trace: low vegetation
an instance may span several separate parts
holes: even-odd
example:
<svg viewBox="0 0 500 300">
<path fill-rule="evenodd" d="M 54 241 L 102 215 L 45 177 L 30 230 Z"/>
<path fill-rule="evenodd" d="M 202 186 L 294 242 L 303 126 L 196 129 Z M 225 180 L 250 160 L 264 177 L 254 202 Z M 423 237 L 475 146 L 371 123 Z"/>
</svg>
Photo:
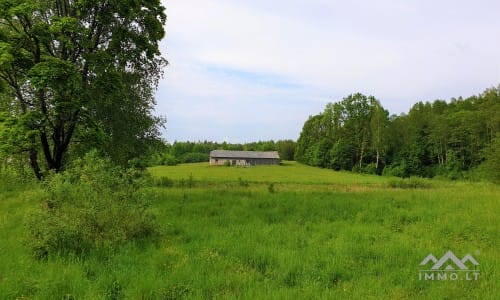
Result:
<svg viewBox="0 0 500 300">
<path fill-rule="evenodd" d="M 160 232 L 155 216 L 151 211 L 149 202 L 144 192 L 139 189 L 144 186 L 144 179 L 140 178 L 140 174 L 133 170 L 124 171 L 111 165 L 109 161 L 100 158 L 93 151 L 83 159 L 75 161 L 71 167 L 62 174 L 55 174 L 45 184 L 45 195 L 38 209 L 34 210 L 27 218 L 27 227 L 29 234 L 27 242 L 37 259 L 42 259 L 59 254 L 85 256 L 92 252 L 113 251 L 119 246 L 128 242 L 141 240 L 159 236 Z"/>
<path fill-rule="evenodd" d="M 102 161 L 94 166 L 83 164 L 64 175 L 58 175 L 46 184 L 11 180 L 15 174 L 0 172 L 0 208 L 4 213 L 0 219 L 0 299 L 204 299 L 208 298 L 227 299 L 364 299 L 496 299 L 500 296 L 498 246 L 500 233 L 498 216 L 500 187 L 494 184 L 414 179 L 403 179 L 332 171 L 286 162 L 280 166 L 262 166 L 247 168 L 210 167 L 205 163 L 151 168 L 152 178 L 132 174 L 110 175 L 101 172 Z M 75 208 L 85 206 L 85 211 L 97 208 L 101 203 L 113 209 L 114 200 L 141 206 L 146 202 L 148 212 L 156 216 L 152 224 L 161 231 L 158 235 L 126 239 L 108 240 L 112 247 L 102 247 L 106 232 L 83 256 L 77 251 L 51 251 L 42 261 L 33 256 L 33 246 L 37 242 L 27 229 L 47 226 L 51 222 L 29 223 L 34 210 L 47 214 L 47 199 L 65 201 L 70 199 L 87 204 L 75 204 Z M 430 253 L 440 258 L 449 249 L 462 258 L 468 252 L 479 262 L 480 279 L 471 281 L 422 281 L 418 276 L 421 261 Z M 123 237 L 127 236 L 126 228 L 112 227 Z M 113 226 L 124 224 L 112 212 Z M 68 219 L 68 227 L 75 231 L 86 230 L 73 225 Z M 134 189 L 124 188 L 123 181 L 133 182 Z M 83 189 L 94 185 L 95 191 Z"/>
</svg>

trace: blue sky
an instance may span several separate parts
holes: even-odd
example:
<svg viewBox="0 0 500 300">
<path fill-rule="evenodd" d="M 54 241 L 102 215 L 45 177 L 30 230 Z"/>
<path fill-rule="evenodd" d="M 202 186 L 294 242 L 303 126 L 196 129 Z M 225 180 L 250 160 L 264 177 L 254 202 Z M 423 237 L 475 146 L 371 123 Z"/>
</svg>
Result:
<svg viewBox="0 0 500 300">
<path fill-rule="evenodd" d="M 500 1 L 396 0 L 362 1 L 286 0 L 170 0 L 163 3 L 167 8 L 166 38 L 161 43 L 162 52 L 170 63 L 158 88 L 156 113 L 167 117 L 167 127 L 163 135 L 168 142 L 204 140 L 238 142 L 276 139 L 297 139 L 308 116 L 320 113 L 328 102 L 338 101 L 350 94 L 358 92 L 374 96 L 393 114 L 405 113 L 416 102 L 479 94 L 486 88 L 500 84 Z"/>
</svg>

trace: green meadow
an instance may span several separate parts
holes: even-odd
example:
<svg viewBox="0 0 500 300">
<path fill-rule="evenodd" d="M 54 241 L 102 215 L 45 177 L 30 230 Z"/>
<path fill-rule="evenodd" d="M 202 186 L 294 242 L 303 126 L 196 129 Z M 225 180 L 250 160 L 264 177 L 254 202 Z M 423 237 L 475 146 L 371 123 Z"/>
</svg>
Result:
<svg viewBox="0 0 500 300">
<path fill-rule="evenodd" d="M 4 178 L 1 182 L 0 201 L 0 299 L 500 299 L 500 186 L 482 182 L 443 181 L 414 178 L 404 179 L 340 172 L 306 166 L 293 162 L 286 162 L 279 166 L 233 167 L 212 167 L 205 163 L 149 168 L 153 180 L 141 189 L 151 202 L 163 235 L 153 243 L 132 242 L 112 251 L 97 251 L 86 256 L 50 256 L 44 260 L 35 259 L 26 244 L 26 216 L 43 204 L 45 193 L 39 183 L 21 182 Z M 431 253 L 439 260 L 449 249 L 460 259 L 470 253 L 480 265 L 466 265 L 480 273 L 477 280 L 460 272 L 458 279 L 421 280 L 419 270 L 431 268 L 420 266 L 420 262 Z"/>
</svg>

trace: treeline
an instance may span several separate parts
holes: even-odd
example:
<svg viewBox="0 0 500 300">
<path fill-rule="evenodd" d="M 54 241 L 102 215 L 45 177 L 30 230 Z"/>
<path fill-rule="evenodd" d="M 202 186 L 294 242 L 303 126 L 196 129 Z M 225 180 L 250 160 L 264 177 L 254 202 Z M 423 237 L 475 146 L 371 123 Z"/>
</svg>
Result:
<svg viewBox="0 0 500 300">
<path fill-rule="evenodd" d="M 208 141 L 190 142 L 175 142 L 172 144 L 165 144 L 156 151 L 150 158 L 150 165 L 174 165 L 181 163 L 208 162 L 210 151 L 215 150 L 255 151 L 278 151 L 279 155 L 282 160 L 294 160 L 296 142 L 289 140 L 283 140 L 275 141 L 271 140 L 269 141 L 261 141 L 242 144 L 239 143 L 235 144 L 228 143 L 226 142 L 220 143 Z"/>
<path fill-rule="evenodd" d="M 452 99 L 448 102 L 442 100 L 416 103 L 407 114 L 390 115 L 375 97 L 358 94 L 350 95 L 339 102 L 327 104 L 323 113 L 310 117 L 305 123 L 297 143 L 295 157 L 297 161 L 310 165 L 339 170 L 350 170 L 367 173 L 395 175 L 400 177 L 417 176 L 430 177 L 443 176 L 455 179 L 479 174 L 499 179 L 500 169 L 500 86 L 485 90 L 481 95 L 465 98 Z"/>
</svg>

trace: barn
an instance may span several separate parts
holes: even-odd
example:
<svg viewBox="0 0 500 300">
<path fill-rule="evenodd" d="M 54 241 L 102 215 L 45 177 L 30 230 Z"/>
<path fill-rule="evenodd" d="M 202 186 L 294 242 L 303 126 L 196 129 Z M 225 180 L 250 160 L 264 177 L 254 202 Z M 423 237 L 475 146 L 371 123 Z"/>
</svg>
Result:
<svg viewBox="0 0 500 300">
<path fill-rule="evenodd" d="M 280 158 L 278 152 L 274 151 L 265 152 L 251 151 L 241 151 L 219 150 L 214 150 L 210 152 L 210 165 L 228 165 L 239 166 L 262 165 L 276 165 L 280 163 Z"/>
</svg>

